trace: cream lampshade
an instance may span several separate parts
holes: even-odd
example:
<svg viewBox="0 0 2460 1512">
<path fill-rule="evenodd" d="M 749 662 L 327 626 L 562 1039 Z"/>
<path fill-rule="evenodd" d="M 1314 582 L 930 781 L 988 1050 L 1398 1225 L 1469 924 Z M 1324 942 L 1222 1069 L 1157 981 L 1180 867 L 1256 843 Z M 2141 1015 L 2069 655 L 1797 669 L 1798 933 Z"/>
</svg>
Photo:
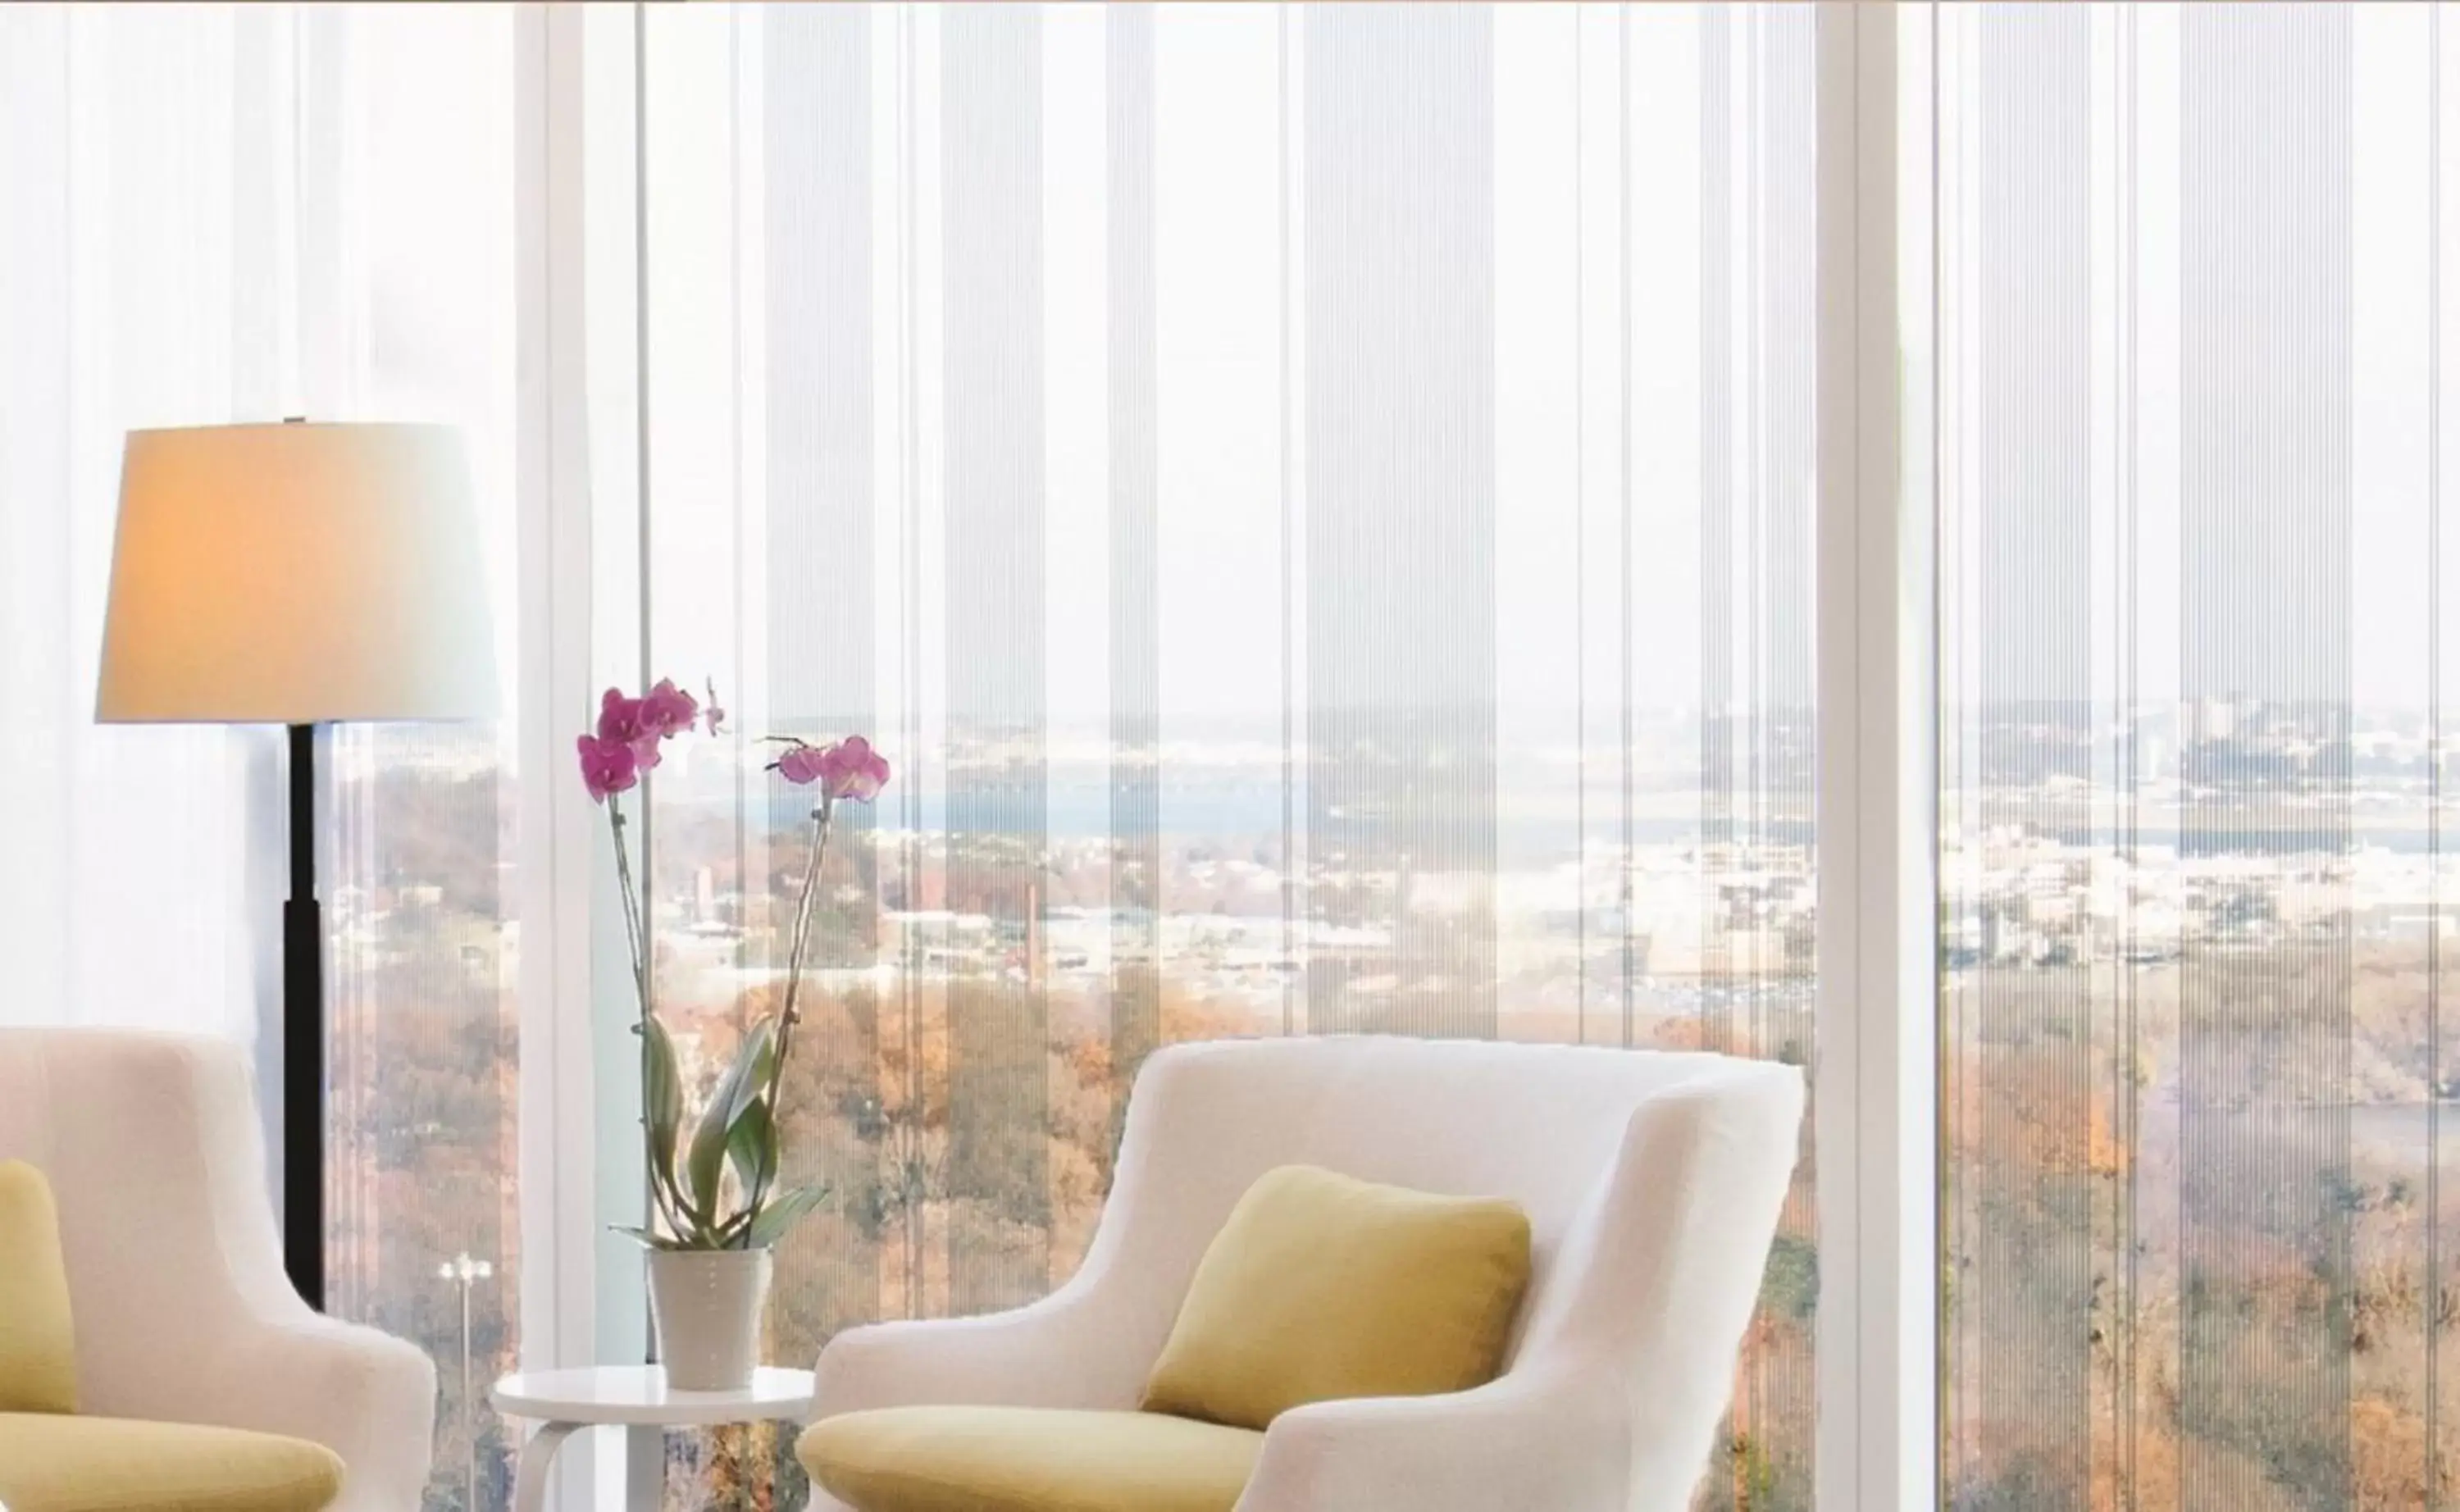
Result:
<svg viewBox="0 0 2460 1512">
<path fill-rule="evenodd" d="M 443 426 L 388 423 L 291 423 L 134 431 L 127 437 L 95 712 L 100 722 L 260 722 L 302 725 L 342 721 L 484 719 L 498 713 L 492 635 L 466 458 L 457 435 Z"/>
</svg>

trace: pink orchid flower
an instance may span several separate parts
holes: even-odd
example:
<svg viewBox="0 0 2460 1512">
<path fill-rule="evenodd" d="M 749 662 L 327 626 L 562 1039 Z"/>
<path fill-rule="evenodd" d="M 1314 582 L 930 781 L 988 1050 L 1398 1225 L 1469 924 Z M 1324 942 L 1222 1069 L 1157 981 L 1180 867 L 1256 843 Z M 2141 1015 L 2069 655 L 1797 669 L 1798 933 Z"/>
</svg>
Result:
<svg viewBox="0 0 2460 1512">
<path fill-rule="evenodd" d="M 821 753 L 818 775 L 823 788 L 832 798 L 867 802 L 874 799 L 891 777 L 889 764 L 873 750 L 863 736 L 854 735 Z"/>
<path fill-rule="evenodd" d="M 785 780 L 795 785 L 807 785 L 820 777 L 826 754 L 822 749 L 796 741 L 772 765 Z"/>
<path fill-rule="evenodd" d="M 690 731 L 698 722 L 699 705 L 692 695 L 677 688 L 671 678 L 662 678 L 640 701 L 642 729 L 662 738 Z"/>
<path fill-rule="evenodd" d="M 609 795 L 634 788 L 643 774 L 660 764 L 664 740 L 700 727 L 703 716 L 699 701 L 665 677 L 640 698 L 627 697 L 618 687 L 604 690 L 594 735 L 581 736 L 579 748 L 583 779 L 593 800 L 604 802 Z M 724 713 L 717 706 L 713 679 L 710 688 L 709 728 L 715 734 Z"/>
<path fill-rule="evenodd" d="M 597 738 L 602 741 L 613 741 L 629 746 L 639 770 L 647 771 L 660 763 L 660 733 L 649 726 L 647 700 L 626 697 L 618 689 L 608 688 L 603 695 L 601 712 L 597 726 Z"/>
<path fill-rule="evenodd" d="M 578 738 L 578 754 L 584 785 L 593 801 L 604 802 L 609 795 L 631 789 L 637 782 L 639 765 L 633 747 L 625 741 L 583 735 Z"/>
</svg>

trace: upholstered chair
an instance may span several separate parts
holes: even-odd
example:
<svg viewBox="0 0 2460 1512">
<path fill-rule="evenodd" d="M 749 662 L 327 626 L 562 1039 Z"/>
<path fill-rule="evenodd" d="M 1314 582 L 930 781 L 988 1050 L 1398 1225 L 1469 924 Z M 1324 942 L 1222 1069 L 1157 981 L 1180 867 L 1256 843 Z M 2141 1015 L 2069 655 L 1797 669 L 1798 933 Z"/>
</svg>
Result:
<svg viewBox="0 0 2460 1512">
<path fill-rule="evenodd" d="M 833 1446 L 875 1422 L 894 1422 L 916 1457 L 908 1491 L 860 1508 L 971 1505 L 964 1488 L 933 1487 L 952 1446 L 933 1443 L 928 1413 L 834 1420 L 867 1410 L 945 1403 L 1110 1416 L 959 1416 L 973 1443 L 1018 1442 L 1031 1461 L 996 1505 L 1258 1512 L 1683 1512 L 1707 1466 L 1796 1157 L 1805 1088 L 1795 1068 L 1711 1055 L 1389 1038 L 1333 1037 L 1188 1044 L 1155 1054 L 1135 1082 L 1113 1191 L 1082 1268 L 1047 1299 L 1005 1314 L 858 1327 L 832 1339 L 818 1358 L 816 1422 L 800 1448 L 820 1480 Z M 1531 1220 L 1535 1268 L 1500 1377 L 1457 1395 L 1321 1401 L 1281 1412 L 1262 1433 L 1134 1413 L 1202 1255 L 1240 1198 L 1267 1170 L 1303 1163 L 1428 1193 L 1510 1197 Z M 849 1506 L 816 1490 L 815 1508 Z"/>
<path fill-rule="evenodd" d="M 431 1361 L 408 1342 L 315 1313 L 299 1298 L 283 1270 L 249 1072 L 239 1049 L 222 1041 L 163 1033 L 0 1029 L 0 1162 L 29 1162 L 48 1184 L 68 1295 L 74 1365 L 74 1411 L 0 1412 L 0 1500 L 15 1512 L 156 1507 L 414 1512 L 431 1459 L 435 1382 Z M 22 1195 L 32 1183 L 18 1166 L 17 1238 L 40 1225 Z"/>
</svg>

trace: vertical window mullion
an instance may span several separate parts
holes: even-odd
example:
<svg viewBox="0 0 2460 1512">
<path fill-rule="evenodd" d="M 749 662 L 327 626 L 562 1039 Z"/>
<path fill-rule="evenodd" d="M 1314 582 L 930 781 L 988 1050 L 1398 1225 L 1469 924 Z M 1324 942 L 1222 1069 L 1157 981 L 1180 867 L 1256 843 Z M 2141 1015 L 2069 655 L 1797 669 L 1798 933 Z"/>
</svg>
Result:
<svg viewBox="0 0 2460 1512">
<path fill-rule="evenodd" d="M 1817 1485 L 1820 1503 L 1831 1508 L 1936 1505 L 1934 1008 L 1936 996 L 1934 619 L 1930 476 L 1903 421 L 1920 407 L 1904 380 L 1898 305 L 1898 9 L 1831 0 L 1820 7 L 1818 49 L 1818 649 L 1819 826 L 1817 1206 L 1822 1219 Z"/>
</svg>

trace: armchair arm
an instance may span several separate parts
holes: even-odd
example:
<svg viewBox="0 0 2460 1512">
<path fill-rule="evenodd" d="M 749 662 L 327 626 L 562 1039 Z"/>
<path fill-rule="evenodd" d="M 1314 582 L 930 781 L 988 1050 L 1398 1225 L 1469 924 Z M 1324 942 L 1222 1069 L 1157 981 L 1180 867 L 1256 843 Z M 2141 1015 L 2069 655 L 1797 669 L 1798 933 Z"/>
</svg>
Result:
<svg viewBox="0 0 2460 1512">
<path fill-rule="evenodd" d="M 1122 1348 L 1105 1292 L 1080 1274 L 1079 1281 L 1034 1304 L 1009 1311 L 955 1319 L 883 1323 L 852 1329 L 833 1338 L 818 1356 L 814 1417 L 890 1406 L 947 1404 L 1102 1409 L 1132 1408 L 1138 1398 L 1150 1360 Z"/>
<path fill-rule="evenodd" d="M 1803 1094 L 1799 1075 L 1784 1068 L 1755 1068 L 1667 1090 L 1634 1110 L 1612 1170 L 1562 1240 L 1548 1290 L 1533 1302 L 1514 1370 L 1489 1386 L 1456 1395 L 1327 1402 L 1294 1410 L 1274 1420 L 1239 1512 L 1460 1512 L 1514 1506 L 1566 1512 L 1673 1511 L 1686 1504 L 1703 1471 L 1792 1169 Z"/>
<path fill-rule="evenodd" d="M 317 1315 L 287 1280 L 264 1180 L 264 1154 L 247 1067 L 232 1045 L 187 1035 L 99 1031 L 0 1031 L 0 1113 L 30 1104 L 40 1120 L 38 1153 L 58 1199 L 77 1338 L 80 1407 L 91 1414 L 249 1429 L 310 1439 L 332 1449 L 348 1465 L 340 1512 L 413 1512 L 420 1503 L 435 1414 L 435 1370 L 417 1348 L 373 1330 Z"/>
<path fill-rule="evenodd" d="M 829 1342 L 817 1361 L 814 1417 L 902 1405 L 974 1405 L 1122 1410 L 1137 1406 L 1146 1376 L 1168 1336 L 1198 1258 L 1244 1183 L 1235 1172 L 1210 1171 L 1214 1190 L 1204 1191 L 1209 1163 L 1169 1144 L 1198 1144 L 1210 1137 L 1201 1119 L 1166 1123 L 1160 1111 L 1185 1060 L 1167 1049 L 1147 1062 L 1130 1102 L 1113 1187 L 1084 1262 L 1070 1281 L 1044 1299 L 1013 1310 L 961 1319 L 886 1323 L 850 1330 Z"/>
<path fill-rule="evenodd" d="M 346 1484 L 334 1512 L 409 1512 L 419 1505 L 429 1471 L 436 1387 L 434 1367 L 421 1350 L 375 1330 L 317 1315 L 295 1303 L 281 1315 L 232 1320 L 223 1347 L 207 1358 L 180 1363 L 178 1370 L 192 1380 L 186 1395 L 201 1407 L 195 1420 L 217 1421 L 313 1440 L 333 1450 L 348 1465 Z"/>
<path fill-rule="evenodd" d="M 1615 1381 L 1564 1374 L 1515 1374 L 1470 1392 L 1445 1395 L 1366 1398 L 1318 1403 L 1285 1412 L 1271 1423 L 1257 1468 L 1235 1512 L 1489 1512 L 1507 1507 L 1545 1508 L 1550 1512 L 1622 1512 L 1628 1498 L 1629 1431 L 1625 1395 Z"/>
</svg>

